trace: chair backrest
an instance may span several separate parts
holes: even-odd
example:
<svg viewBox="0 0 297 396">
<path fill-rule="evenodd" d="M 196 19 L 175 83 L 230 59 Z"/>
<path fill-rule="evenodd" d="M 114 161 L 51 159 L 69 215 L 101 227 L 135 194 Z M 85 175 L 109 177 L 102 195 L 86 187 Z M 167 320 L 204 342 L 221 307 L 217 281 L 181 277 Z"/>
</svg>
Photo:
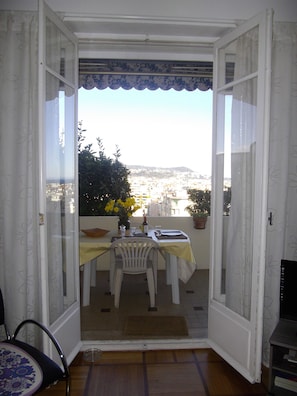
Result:
<svg viewBox="0 0 297 396">
<path fill-rule="evenodd" d="M 3 297 L 1 289 L 0 290 L 0 326 L 3 326 L 5 331 L 6 338 L 9 339 L 10 337 L 10 333 L 9 335 L 8 329 L 5 322 L 5 313 Z"/>
<path fill-rule="evenodd" d="M 122 267 L 124 272 L 134 273 L 138 273 L 146 270 L 149 260 L 156 260 L 158 248 L 158 244 L 150 238 L 146 237 L 131 237 L 127 238 L 122 238 L 117 240 L 112 243 L 111 248 L 114 253 L 117 262 L 120 259 L 122 263 Z"/>
<path fill-rule="evenodd" d="M 1 288 L 0 291 L 0 327 L 2 324 L 3 326 L 5 322 L 4 309 L 4 305 L 2 293 Z"/>
</svg>

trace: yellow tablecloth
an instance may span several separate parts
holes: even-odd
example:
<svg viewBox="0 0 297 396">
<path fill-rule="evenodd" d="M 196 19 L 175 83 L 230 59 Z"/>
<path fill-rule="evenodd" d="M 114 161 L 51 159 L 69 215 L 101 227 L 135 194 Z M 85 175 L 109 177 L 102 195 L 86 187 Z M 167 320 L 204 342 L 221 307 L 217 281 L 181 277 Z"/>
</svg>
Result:
<svg viewBox="0 0 297 396">
<path fill-rule="evenodd" d="M 117 233 L 111 231 L 104 236 L 99 238 L 94 238 L 83 235 L 80 236 L 80 266 L 87 262 L 103 254 L 110 249 L 111 242 L 111 238 L 116 235 L 118 235 Z M 158 240 L 157 238 L 153 238 L 155 239 L 159 245 L 161 250 L 168 253 L 194 264 L 196 263 L 191 246 L 190 240 Z M 152 232 L 150 236 L 154 236 Z"/>
<path fill-rule="evenodd" d="M 155 235 L 153 230 L 149 231 L 149 235 L 158 243 L 161 254 L 165 255 L 166 263 L 166 267 L 169 268 L 170 276 L 169 276 L 172 289 L 172 299 L 173 303 L 178 304 L 180 303 L 178 279 L 182 280 L 185 284 L 190 279 L 196 268 L 196 264 L 192 249 L 190 239 L 174 239 L 158 240 Z M 117 232 L 109 232 L 104 237 L 96 238 L 92 238 L 81 234 L 80 239 L 80 265 L 84 267 L 83 300 L 83 306 L 89 305 L 90 297 L 90 293 L 91 279 L 96 278 L 93 273 L 91 277 L 91 267 L 94 271 L 95 265 L 91 265 L 91 261 L 95 259 L 99 256 L 105 253 L 110 249 L 112 237 L 118 235 Z"/>
<path fill-rule="evenodd" d="M 184 260 L 190 263 L 196 264 L 195 257 L 194 257 L 190 242 L 188 240 L 188 243 L 184 241 L 182 242 L 174 240 L 159 241 L 157 240 L 158 244 L 159 242 L 160 249 L 167 253 L 171 254 Z"/>
<path fill-rule="evenodd" d="M 189 238 L 186 240 L 178 240 L 174 239 L 170 240 L 158 240 L 155 236 L 153 230 L 148 233 L 159 245 L 161 251 L 177 257 L 179 258 L 178 276 L 182 281 L 186 283 L 192 275 L 196 268 L 196 263 Z M 111 231 L 104 236 L 99 238 L 93 238 L 85 236 L 84 234 L 80 236 L 80 266 L 107 252 L 110 249 L 112 237 L 118 235 L 116 231 Z"/>
<path fill-rule="evenodd" d="M 103 237 L 97 238 L 93 238 L 82 235 L 80 237 L 80 243 L 79 247 L 80 257 L 80 266 L 103 254 L 109 250 L 111 243 L 111 237 L 116 234 L 114 232 L 110 232 Z"/>
</svg>

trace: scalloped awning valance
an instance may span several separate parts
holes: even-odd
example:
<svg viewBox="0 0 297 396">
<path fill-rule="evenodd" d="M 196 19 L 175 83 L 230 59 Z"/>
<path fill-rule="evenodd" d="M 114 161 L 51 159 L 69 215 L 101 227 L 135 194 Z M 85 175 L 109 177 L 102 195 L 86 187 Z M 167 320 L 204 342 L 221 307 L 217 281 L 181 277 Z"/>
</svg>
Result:
<svg viewBox="0 0 297 396">
<path fill-rule="evenodd" d="M 198 89 L 202 91 L 206 91 L 212 88 L 213 62 L 207 62 L 161 61 L 121 60 L 80 59 L 79 64 L 79 86 L 89 90 L 95 88 L 102 90 L 108 88 L 115 89 L 122 88 L 128 90 L 134 88 L 138 90 L 142 90 L 146 88 L 150 90 L 155 90 L 159 88 L 163 90 L 174 89 L 178 91 L 184 90 L 191 91 Z"/>
</svg>

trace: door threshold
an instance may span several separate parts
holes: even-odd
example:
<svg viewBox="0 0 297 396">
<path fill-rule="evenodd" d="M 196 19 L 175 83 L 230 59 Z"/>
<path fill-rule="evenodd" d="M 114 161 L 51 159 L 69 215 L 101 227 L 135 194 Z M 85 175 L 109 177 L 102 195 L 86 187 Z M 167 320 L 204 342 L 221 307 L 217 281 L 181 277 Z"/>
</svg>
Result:
<svg viewBox="0 0 297 396">
<path fill-rule="evenodd" d="M 176 339 L 160 340 L 104 340 L 90 340 L 82 341 L 81 351 L 83 351 L 94 348 L 99 349 L 103 351 L 136 351 L 159 350 L 189 349 L 200 349 L 209 348 L 208 339 L 206 338 L 201 338 L 197 339 L 182 339 L 174 340 Z"/>
</svg>

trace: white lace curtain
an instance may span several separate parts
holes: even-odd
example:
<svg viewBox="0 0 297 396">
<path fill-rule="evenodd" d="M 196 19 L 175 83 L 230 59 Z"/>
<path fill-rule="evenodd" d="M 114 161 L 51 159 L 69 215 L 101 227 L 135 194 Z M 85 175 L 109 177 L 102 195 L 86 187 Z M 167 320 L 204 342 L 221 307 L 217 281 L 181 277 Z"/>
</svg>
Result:
<svg viewBox="0 0 297 396">
<path fill-rule="evenodd" d="M 16 325 L 24 318 L 40 319 L 40 304 L 35 302 L 40 301 L 40 272 L 38 256 L 38 205 L 37 201 L 38 193 L 38 130 L 37 126 L 38 118 L 38 88 L 37 84 L 38 66 L 37 58 L 38 50 L 38 20 L 36 14 L 21 12 L 0 12 L 0 19 L 0 126 L 0 263 L 0 285 L 3 292 L 6 305 L 6 314 L 9 327 L 12 332 Z"/>
<path fill-rule="evenodd" d="M 257 82 L 256 78 L 236 84 L 233 90 L 232 105 L 231 146 L 231 182 L 232 194 L 230 214 L 228 221 L 226 256 L 226 306 L 247 319 L 250 319 L 253 248 L 252 241 L 252 231 L 253 227 L 251 214 L 254 210 L 255 161 L 256 153 Z M 238 39 L 236 46 L 235 80 L 250 74 L 257 69 L 258 49 L 258 29 L 254 29 Z"/>
<path fill-rule="evenodd" d="M 264 307 L 263 361 L 268 365 L 269 359 L 269 338 L 278 321 L 279 315 L 279 297 L 280 265 L 281 259 L 297 261 L 297 110 L 297 23 L 275 23 L 273 37 L 272 70 L 271 112 L 270 123 L 270 142 L 268 211 L 272 213 L 272 226 L 268 225 L 267 239 L 266 262 L 265 294 Z"/>
</svg>

